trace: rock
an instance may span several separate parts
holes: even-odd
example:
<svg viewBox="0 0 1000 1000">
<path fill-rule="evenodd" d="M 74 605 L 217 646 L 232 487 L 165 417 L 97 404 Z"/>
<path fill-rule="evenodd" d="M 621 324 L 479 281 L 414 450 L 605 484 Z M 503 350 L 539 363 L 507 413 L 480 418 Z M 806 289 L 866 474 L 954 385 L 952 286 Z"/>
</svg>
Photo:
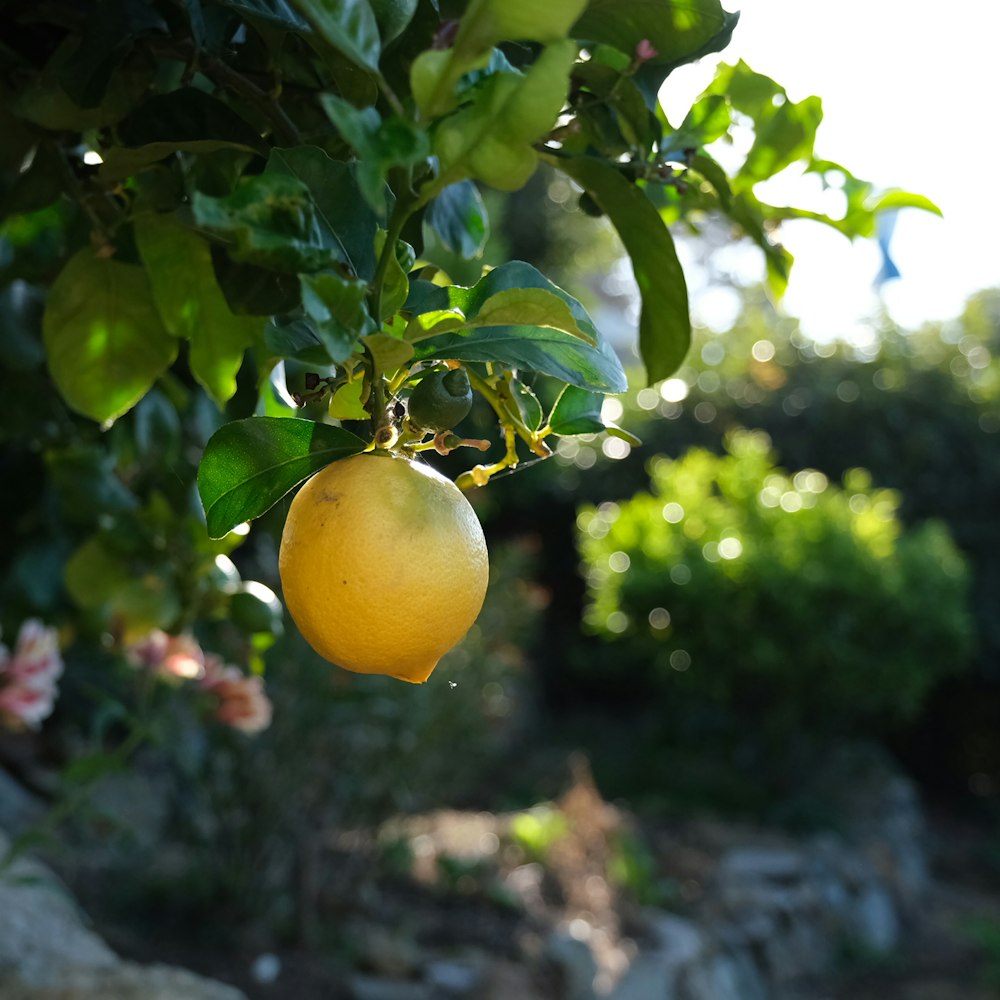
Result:
<svg viewBox="0 0 1000 1000">
<path fill-rule="evenodd" d="M 243 993 L 233 987 L 201 977 L 182 969 L 160 965 L 144 966 L 121 962 L 112 966 L 100 968 L 75 969 L 65 981 L 46 985 L 31 984 L 15 977 L 0 979 L 0 995 L 6 1000 L 245 1000 Z"/>
<path fill-rule="evenodd" d="M 435 996 L 450 997 L 467 997 L 473 995 L 473 991 L 477 991 L 483 979 L 483 971 L 482 965 L 470 960 L 451 959 L 447 960 L 442 959 L 429 962 L 424 968 L 424 979 L 428 986 L 435 992 Z"/>
<path fill-rule="evenodd" d="M 573 937 L 565 930 L 560 929 L 553 932 L 546 942 L 545 955 L 559 968 L 564 988 L 562 996 L 566 1000 L 591 1000 L 595 997 L 594 982 L 599 970 L 589 946 L 584 942 Z"/>
<path fill-rule="evenodd" d="M 118 961 L 117 956 L 101 939 L 84 925 L 67 889 L 53 873 L 39 863 L 22 856 L 17 858 L 0 877 L 0 973 L 21 981 L 26 987 L 52 985 L 66 980 L 68 975 L 114 966 Z M 5 836 L 0 833 L 0 859 L 6 856 L 9 846 Z"/>
<path fill-rule="evenodd" d="M 720 860 L 716 876 L 721 880 L 749 880 L 754 881 L 795 882 L 804 877 L 808 869 L 808 862 L 802 851 L 791 848 L 749 846 L 733 848 L 726 852 Z"/>
<path fill-rule="evenodd" d="M 666 914 L 650 915 L 650 928 L 656 940 L 656 945 L 641 952 L 633 960 L 609 996 L 609 1000 L 675 1000 L 677 980 L 684 970 L 698 962 L 704 955 L 706 945 L 703 933 L 692 921 Z"/>
<path fill-rule="evenodd" d="M 900 927 L 898 916 L 890 895 L 883 887 L 873 883 L 867 886 L 856 901 L 854 911 L 855 918 L 852 924 L 852 937 L 865 948 L 875 953 L 882 954 L 892 951 L 899 943 Z"/>
<path fill-rule="evenodd" d="M 356 1000 L 438 1000 L 439 995 L 434 993 L 430 987 L 421 982 L 389 979 L 373 976 L 356 975 L 351 978 L 349 986 L 352 997 Z"/>
<path fill-rule="evenodd" d="M 731 954 L 718 953 L 706 963 L 695 966 L 684 979 L 677 995 L 679 1000 L 770 1000 L 770 993 L 753 962 L 745 952 L 735 952 Z"/>
<path fill-rule="evenodd" d="M 243 993 L 233 987 L 209 980 L 184 970 L 161 965 L 144 966 L 122 961 L 88 926 L 67 889 L 48 868 L 29 858 L 19 856 L 0 876 L 0 996 L 5 1000 L 245 1000 Z M 5 836 L 0 832 L 0 859 L 7 854 L 9 844 Z"/>
</svg>

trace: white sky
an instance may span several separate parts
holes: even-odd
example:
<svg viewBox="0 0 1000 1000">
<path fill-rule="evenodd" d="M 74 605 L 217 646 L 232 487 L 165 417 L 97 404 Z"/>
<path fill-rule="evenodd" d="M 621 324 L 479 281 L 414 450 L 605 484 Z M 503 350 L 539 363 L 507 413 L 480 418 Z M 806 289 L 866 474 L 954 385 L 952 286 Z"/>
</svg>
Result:
<svg viewBox="0 0 1000 1000">
<path fill-rule="evenodd" d="M 673 73 L 664 94 L 668 116 L 675 125 L 712 75 L 716 62 L 742 60 L 787 88 L 792 101 L 816 93 L 823 99 L 824 119 L 817 136 L 816 154 L 839 162 L 879 188 L 902 188 L 926 195 L 942 209 L 944 219 L 911 209 L 900 213 L 892 243 L 892 256 L 903 276 L 883 286 L 882 299 L 896 321 L 911 329 L 928 320 L 948 319 L 960 313 L 965 297 L 978 289 L 1000 285 L 1000 137 L 996 103 L 1000 85 L 1000 2 L 996 0 L 951 0 L 947 3 L 924 4 L 894 0 L 841 0 L 836 4 L 814 0 L 744 0 L 732 44 L 719 56 Z M 782 228 L 782 241 L 797 258 L 784 308 L 801 318 L 805 330 L 818 338 L 855 335 L 866 317 L 874 314 L 880 300 L 872 285 L 881 261 L 874 245 L 852 244 L 833 230 L 808 222 L 795 222 Z M 776 204 L 795 193 L 771 187 L 766 196 Z M 723 0 L 726 6 L 736 10 L 739 0 Z M 710 300 L 699 303 L 709 313 Z"/>
</svg>

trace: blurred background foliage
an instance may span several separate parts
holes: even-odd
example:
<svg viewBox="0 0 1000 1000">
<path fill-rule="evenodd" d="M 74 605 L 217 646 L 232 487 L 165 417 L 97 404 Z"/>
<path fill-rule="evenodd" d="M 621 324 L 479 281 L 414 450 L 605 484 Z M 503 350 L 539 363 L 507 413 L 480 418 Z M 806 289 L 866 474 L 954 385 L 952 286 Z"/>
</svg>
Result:
<svg viewBox="0 0 1000 1000">
<path fill-rule="evenodd" d="M 333 670 L 306 649 L 275 603 L 277 543 L 285 508 L 282 503 L 246 533 L 206 539 L 194 475 L 204 443 L 222 422 L 281 404 L 257 399 L 258 374 L 247 360 L 234 397 L 220 413 L 191 376 L 183 356 L 136 408 L 105 431 L 67 411 L 48 378 L 37 333 L 41 287 L 57 272 L 74 220 L 55 207 L 6 221 L 0 251 L 4 322 L 0 324 L 0 623 L 8 638 L 31 615 L 59 626 L 69 663 L 55 715 L 41 732 L 3 738 L 4 764 L 30 787 L 58 802 L 70 801 L 82 880 L 113 860 L 130 873 L 104 901 L 109 911 L 132 913 L 152 897 L 160 921 L 221 913 L 289 937 L 309 936 L 322 898 L 350 901 L 371 857 L 346 846 L 334 877 L 316 859 L 353 830 L 370 830 L 396 815 L 448 805 L 517 810 L 558 793 L 568 750 L 586 750 L 602 791 L 652 815 L 697 811 L 814 826 L 835 822 L 809 790 L 826 752 L 843 738 L 883 740 L 927 785 L 961 803 L 994 804 L 1000 787 L 1000 524 L 996 516 L 1000 494 L 1000 291 L 983 292 L 951 323 L 902 332 L 883 317 L 867 343 L 813 343 L 757 287 L 737 288 L 743 308 L 732 330 L 699 329 L 686 365 L 670 380 L 611 399 L 606 416 L 640 437 L 640 445 L 609 436 L 565 439 L 551 459 L 525 466 L 472 495 L 490 540 L 494 576 L 486 610 L 470 636 L 437 670 L 434 685 L 415 688 Z M 581 296 L 597 321 L 634 327 L 635 298 L 609 225 L 573 212 L 579 192 L 543 169 L 518 196 L 487 195 L 495 229 L 483 260 L 526 259 Z M 122 644 L 155 627 L 191 631 L 203 648 L 264 676 L 275 714 L 270 729 L 253 738 L 205 723 L 197 698 L 181 686 L 140 675 L 122 658 Z M 426 252 L 461 282 L 471 281 L 462 264 L 431 245 Z M 475 409 L 457 431 L 475 438 L 494 422 Z M 122 775 L 140 774 L 146 799 Z"/>
</svg>

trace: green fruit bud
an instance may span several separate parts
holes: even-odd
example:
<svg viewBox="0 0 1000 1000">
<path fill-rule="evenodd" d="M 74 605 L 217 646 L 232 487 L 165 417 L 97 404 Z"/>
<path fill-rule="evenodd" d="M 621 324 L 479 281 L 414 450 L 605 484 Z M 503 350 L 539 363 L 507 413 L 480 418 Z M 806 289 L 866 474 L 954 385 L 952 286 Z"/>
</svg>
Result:
<svg viewBox="0 0 1000 1000">
<path fill-rule="evenodd" d="M 463 368 L 439 372 L 433 372 L 425 376 L 413 390 L 408 403 L 408 415 L 411 423 L 420 428 L 431 431 L 451 429 L 469 413 L 472 405 L 472 391 L 468 376 Z"/>
</svg>

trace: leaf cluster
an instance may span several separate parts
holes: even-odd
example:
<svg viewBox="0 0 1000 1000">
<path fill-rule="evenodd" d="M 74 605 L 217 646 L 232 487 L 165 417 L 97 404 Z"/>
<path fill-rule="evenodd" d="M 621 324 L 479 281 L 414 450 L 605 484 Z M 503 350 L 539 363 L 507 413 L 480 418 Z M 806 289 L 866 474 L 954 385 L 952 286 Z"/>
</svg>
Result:
<svg viewBox="0 0 1000 1000">
<path fill-rule="evenodd" d="M 233 398 L 241 371 L 256 382 L 259 396 L 250 421 L 210 443 L 200 483 L 215 534 L 259 513 L 317 467 L 313 439 L 331 434 L 278 428 L 293 399 L 322 423 L 367 422 L 361 446 L 447 451 L 470 442 L 458 435 L 430 440 L 404 419 L 406 397 L 426 376 L 462 366 L 500 423 L 500 455 L 468 472 L 461 485 L 481 485 L 529 455 L 547 456 L 547 438 L 602 430 L 600 398 L 627 387 L 622 365 L 579 302 L 526 263 L 506 262 L 467 287 L 456 285 L 425 251 L 431 242 L 469 259 L 481 254 L 490 229 L 480 185 L 516 191 L 543 161 L 573 180 L 585 211 L 607 215 L 631 259 L 642 298 L 638 347 L 651 383 L 674 372 L 691 341 L 686 286 L 668 227 L 721 211 L 764 248 L 775 276 L 787 277 L 788 256 L 771 240 L 771 226 L 792 211 L 769 209 L 754 198 L 753 185 L 793 163 L 842 180 L 849 211 L 837 224 L 848 236 L 872 234 L 875 211 L 926 202 L 901 194 L 873 203 L 870 186 L 811 156 L 820 102 L 791 103 L 779 85 L 742 65 L 725 68 L 678 128 L 665 119 L 657 95 L 673 69 L 726 46 L 738 19 L 714 1 L 556 0 L 543 8 L 522 0 L 470 0 L 441 7 L 437 0 L 91 0 L 85 4 L 55 1 L 38 10 L 9 9 L 0 15 L 0 102 L 7 141 L 0 165 L 0 205 L 5 244 L 49 248 L 40 274 L 28 254 L 2 277 L 48 287 L 43 326 L 45 357 L 57 388 L 72 409 L 106 425 L 130 411 L 168 370 L 183 365 L 220 408 Z M 709 151 L 740 123 L 755 129 L 754 143 L 741 167 L 727 175 Z M 358 449 L 348 431 L 328 428 L 339 443 L 327 460 Z"/>
</svg>

